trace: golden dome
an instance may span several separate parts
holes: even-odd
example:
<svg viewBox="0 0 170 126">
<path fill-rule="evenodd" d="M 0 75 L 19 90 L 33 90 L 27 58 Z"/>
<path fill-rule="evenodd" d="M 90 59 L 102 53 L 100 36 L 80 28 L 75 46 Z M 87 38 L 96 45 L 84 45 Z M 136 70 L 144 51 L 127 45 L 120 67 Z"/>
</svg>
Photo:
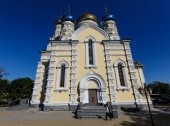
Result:
<svg viewBox="0 0 170 126">
<path fill-rule="evenodd" d="M 77 20 L 77 24 L 83 21 L 87 20 L 91 20 L 97 23 L 97 19 L 96 16 L 90 13 L 85 13 L 81 15 L 80 15 Z"/>
</svg>

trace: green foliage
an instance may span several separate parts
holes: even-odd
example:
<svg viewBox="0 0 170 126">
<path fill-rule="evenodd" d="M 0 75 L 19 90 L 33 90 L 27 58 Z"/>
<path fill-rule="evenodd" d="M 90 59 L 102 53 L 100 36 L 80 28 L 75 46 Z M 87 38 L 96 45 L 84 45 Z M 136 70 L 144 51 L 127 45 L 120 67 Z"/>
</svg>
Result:
<svg viewBox="0 0 170 126">
<path fill-rule="evenodd" d="M 9 81 L 5 79 L 0 79 L 0 100 L 6 100 L 8 96 L 9 87 L 10 85 L 9 86 Z"/>
<path fill-rule="evenodd" d="M 155 81 L 155 82 L 148 84 L 147 87 L 148 89 L 152 89 L 152 93 L 155 94 L 161 94 L 166 95 L 170 95 L 170 84 L 169 83 L 159 82 L 160 81 Z"/>
<path fill-rule="evenodd" d="M 20 78 L 16 79 L 12 81 L 11 80 L 10 88 L 11 86 L 11 90 L 10 94 L 12 94 L 13 99 L 18 98 L 26 98 L 26 97 L 30 98 L 31 96 L 32 91 L 33 87 L 33 80 L 32 80 L 29 78 Z"/>
<path fill-rule="evenodd" d="M 2 79 L 0 79 L 0 101 L 14 100 L 22 98 L 31 98 L 32 91 L 33 87 L 33 80 L 29 78 L 20 78 L 16 79 L 12 81 L 11 80 L 11 84 L 8 80 Z"/>
</svg>

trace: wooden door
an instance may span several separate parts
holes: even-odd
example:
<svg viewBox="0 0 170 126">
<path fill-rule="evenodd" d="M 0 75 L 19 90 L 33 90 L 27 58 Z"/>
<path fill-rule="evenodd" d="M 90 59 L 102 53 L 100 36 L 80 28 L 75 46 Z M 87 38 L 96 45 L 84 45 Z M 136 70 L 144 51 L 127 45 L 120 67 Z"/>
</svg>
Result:
<svg viewBox="0 0 170 126">
<path fill-rule="evenodd" d="M 89 106 L 97 106 L 97 90 L 95 89 L 89 89 Z"/>
</svg>

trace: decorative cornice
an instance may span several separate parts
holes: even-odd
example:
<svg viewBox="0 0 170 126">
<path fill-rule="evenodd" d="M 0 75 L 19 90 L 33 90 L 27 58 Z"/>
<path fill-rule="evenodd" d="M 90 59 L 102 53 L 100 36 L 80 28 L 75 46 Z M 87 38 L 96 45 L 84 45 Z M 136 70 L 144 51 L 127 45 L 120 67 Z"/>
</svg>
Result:
<svg viewBox="0 0 170 126">
<path fill-rule="evenodd" d="M 72 36 L 72 40 L 75 40 L 77 34 L 81 32 L 82 31 L 87 28 L 91 28 L 96 30 L 101 33 L 104 37 L 104 39 L 108 40 L 109 38 L 109 36 L 104 30 L 97 26 L 93 24 L 85 24 L 81 26 L 79 28 L 73 32 Z"/>
</svg>

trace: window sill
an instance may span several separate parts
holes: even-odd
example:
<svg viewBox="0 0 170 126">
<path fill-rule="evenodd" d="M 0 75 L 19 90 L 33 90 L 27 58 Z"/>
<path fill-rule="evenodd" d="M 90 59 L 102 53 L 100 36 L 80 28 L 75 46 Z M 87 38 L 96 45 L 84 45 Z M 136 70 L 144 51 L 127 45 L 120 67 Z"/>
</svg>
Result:
<svg viewBox="0 0 170 126">
<path fill-rule="evenodd" d="M 59 89 L 55 89 L 54 92 L 61 92 L 59 93 L 63 92 L 67 92 L 69 90 L 65 88 L 57 88 Z"/>
<path fill-rule="evenodd" d="M 120 87 L 115 90 L 119 91 L 123 91 L 121 92 L 126 91 L 130 91 L 130 88 L 128 87 Z"/>
<path fill-rule="evenodd" d="M 93 65 L 89 65 L 85 67 L 86 69 L 89 68 L 93 68 L 97 69 L 97 66 Z"/>
</svg>

